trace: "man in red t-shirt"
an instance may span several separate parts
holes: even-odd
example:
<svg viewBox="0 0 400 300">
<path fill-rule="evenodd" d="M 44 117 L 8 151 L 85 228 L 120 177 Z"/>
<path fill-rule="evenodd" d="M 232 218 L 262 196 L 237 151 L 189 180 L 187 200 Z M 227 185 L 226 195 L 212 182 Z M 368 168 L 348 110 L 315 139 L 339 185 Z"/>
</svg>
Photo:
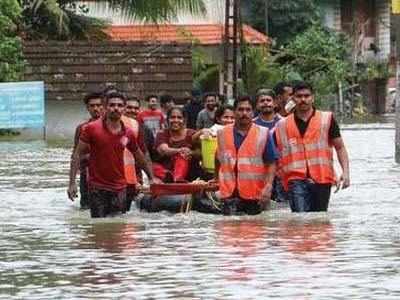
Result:
<svg viewBox="0 0 400 300">
<path fill-rule="evenodd" d="M 124 171 L 124 150 L 127 149 L 134 155 L 135 161 L 146 173 L 151 183 L 153 179 L 153 175 L 151 169 L 151 162 L 146 161 L 144 156 L 138 145 L 134 134 L 132 130 L 125 127 L 121 119 L 126 104 L 126 100 L 125 96 L 117 92 L 113 92 L 106 95 L 104 104 L 105 106 L 105 116 L 95 121 L 88 124 L 83 128 L 78 145 L 71 160 L 70 180 L 68 191 L 68 197 L 73 201 L 77 194 L 77 190 L 75 180 L 79 164 L 79 157 L 86 153 L 90 153 L 89 162 L 89 204 L 92 217 L 105 217 L 112 214 L 120 212 L 126 212 L 126 188 L 127 184 Z"/>
<path fill-rule="evenodd" d="M 83 100 L 85 104 L 87 110 L 90 116 L 90 119 L 83 122 L 78 125 L 75 131 L 73 153 L 74 153 L 78 144 L 80 137 L 81 132 L 83 127 L 87 124 L 100 118 L 103 112 L 102 93 L 95 92 L 86 95 Z M 88 174 L 87 170 L 88 166 L 88 156 L 83 156 L 80 162 L 80 167 L 79 165 L 80 173 L 80 178 L 79 182 L 80 190 L 80 205 L 81 209 L 89 209 L 88 196 L 87 178 Z"/>
<path fill-rule="evenodd" d="M 148 102 L 148 109 L 146 109 L 140 112 L 139 113 L 137 117 L 137 121 L 144 126 L 145 126 L 151 130 L 153 134 L 154 139 L 157 133 L 157 132 L 161 130 L 164 126 L 165 120 L 165 118 L 162 112 L 158 108 L 158 97 L 154 95 L 150 95 L 146 97 L 146 101 Z"/>
</svg>

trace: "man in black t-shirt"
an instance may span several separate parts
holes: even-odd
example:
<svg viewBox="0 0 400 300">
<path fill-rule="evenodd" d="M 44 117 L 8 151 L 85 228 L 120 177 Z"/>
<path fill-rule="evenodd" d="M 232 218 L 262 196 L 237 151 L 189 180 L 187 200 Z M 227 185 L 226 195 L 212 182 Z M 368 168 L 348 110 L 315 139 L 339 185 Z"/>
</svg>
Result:
<svg viewBox="0 0 400 300">
<path fill-rule="evenodd" d="M 295 112 L 279 122 L 276 127 L 276 141 L 280 153 L 279 166 L 284 187 L 288 192 L 289 203 L 293 212 L 326 211 L 328 207 L 331 189 L 334 184 L 346 188 L 350 185 L 349 170 L 349 162 L 346 148 L 340 134 L 339 126 L 330 112 L 317 111 L 313 106 L 314 100 L 313 89 L 308 83 L 300 82 L 294 86 L 294 99 L 296 103 Z M 336 152 L 343 174 L 337 179 L 333 165 L 333 148 Z"/>
</svg>

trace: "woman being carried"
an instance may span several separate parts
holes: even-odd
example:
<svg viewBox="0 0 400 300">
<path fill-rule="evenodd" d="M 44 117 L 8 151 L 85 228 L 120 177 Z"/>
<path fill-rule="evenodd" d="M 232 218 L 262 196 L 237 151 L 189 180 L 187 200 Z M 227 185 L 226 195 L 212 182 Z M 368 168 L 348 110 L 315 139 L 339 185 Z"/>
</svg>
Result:
<svg viewBox="0 0 400 300">
<path fill-rule="evenodd" d="M 167 128 L 159 132 L 156 137 L 155 144 L 155 149 L 157 153 L 157 157 L 153 165 L 153 171 L 155 176 L 166 182 L 185 182 L 191 178 L 190 170 L 192 165 L 197 162 L 197 157 L 199 157 L 199 153 L 196 148 L 192 137 L 195 132 L 194 130 L 186 128 L 186 116 L 183 110 L 179 107 L 172 107 L 167 114 Z"/>
</svg>

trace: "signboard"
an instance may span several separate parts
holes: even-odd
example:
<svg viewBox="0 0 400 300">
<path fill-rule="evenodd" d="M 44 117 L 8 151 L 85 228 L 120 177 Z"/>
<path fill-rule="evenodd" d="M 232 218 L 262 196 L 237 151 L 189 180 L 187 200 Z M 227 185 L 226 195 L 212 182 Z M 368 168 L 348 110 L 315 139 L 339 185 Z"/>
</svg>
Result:
<svg viewBox="0 0 400 300">
<path fill-rule="evenodd" d="M 44 97 L 44 82 L 13 82 L 11 83 L 0 83 L 0 128 L 8 129 L 17 128 L 28 128 L 43 127 L 45 126 L 44 117 L 45 112 Z"/>
<path fill-rule="evenodd" d="M 392 13 L 395 14 L 400 14 L 400 0 L 392 0 Z"/>
</svg>

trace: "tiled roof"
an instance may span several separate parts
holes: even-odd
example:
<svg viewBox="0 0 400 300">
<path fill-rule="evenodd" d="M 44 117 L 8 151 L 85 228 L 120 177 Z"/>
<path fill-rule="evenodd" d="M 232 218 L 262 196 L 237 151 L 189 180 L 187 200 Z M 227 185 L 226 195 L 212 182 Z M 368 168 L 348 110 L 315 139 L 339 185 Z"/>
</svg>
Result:
<svg viewBox="0 0 400 300">
<path fill-rule="evenodd" d="M 110 36 L 112 40 L 127 41 L 153 41 L 169 43 L 170 42 L 184 42 L 195 41 L 202 45 L 218 45 L 223 42 L 224 26 L 216 24 L 192 25 L 132 25 L 118 26 L 114 25 L 106 29 L 106 33 Z M 268 37 L 262 33 L 247 25 L 243 25 L 243 31 L 246 42 L 250 44 L 264 44 L 269 43 Z"/>
</svg>

